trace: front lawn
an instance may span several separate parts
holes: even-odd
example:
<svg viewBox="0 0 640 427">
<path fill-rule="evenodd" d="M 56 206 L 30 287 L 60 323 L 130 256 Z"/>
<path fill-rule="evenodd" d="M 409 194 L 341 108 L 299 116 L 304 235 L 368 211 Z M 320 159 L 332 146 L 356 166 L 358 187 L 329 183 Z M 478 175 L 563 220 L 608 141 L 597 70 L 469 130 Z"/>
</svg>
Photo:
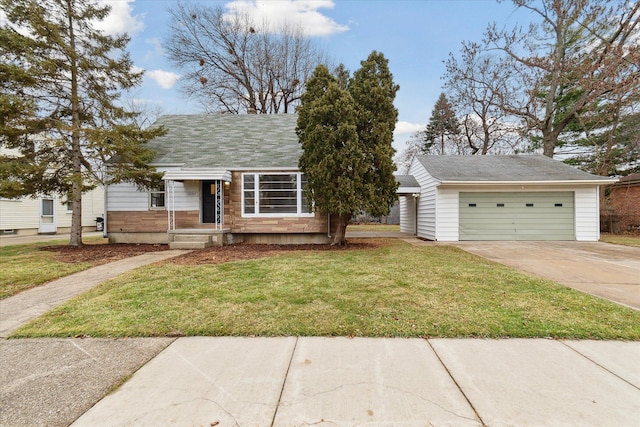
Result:
<svg viewBox="0 0 640 427">
<path fill-rule="evenodd" d="M 142 268 L 105 283 L 18 330 L 15 337 L 68 336 L 162 336 L 171 335 L 238 336 L 362 336 L 385 337 L 538 337 L 640 340 L 640 312 L 629 309 L 499 265 L 450 246 L 413 246 L 400 241 L 389 240 L 379 247 L 341 250 L 315 250 L 290 252 L 263 259 L 231 262 L 214 265 L 186 265 L 177 261 Z"/>
<path fill-rule="evenodd" d="M 387 224 L 371 223 L 369 224 L 351 224 L 347 226 L 347 231 L 360 232 L 400 232 L 400 226 L 396 224 Z"/>
<path fill-rule="evenodd" d="M 608 243 L 618 244 L 627 246 L 640 247 L 640 235 L 625 234 L 621 235 L 611 234 L 607 234 L 603 233 L 601 236 L 600 241 Z"/>
<path fill-rule="evenodd" d="M 92 263 L 69 263 L 56 260 L 56 254 L 53 252 L 40 250 L 44 246 L 62 242 L 55 241 L 46 243 L 8 246 L 0 247 L 0 260 L 2 267 L 0 271 L 0 299 L 8 297 L 22 291 L 44 283 L 91 267 Z"/>
<path fill-rule="evenodd" d="M 55 279 L 66 276 L 91 267 L 149 251 L 164 250 L 166 246 L 154 245 L 128 245 L 122 244 L 108 245 L 108 240 L 101 237 L 91 237 L 84 240 L 84 246 L 79 248 L 68 246 L 65 240 L 0 247 L 0 299 L 7 298 L 20 292 L 40 285 Z"/>
</svg>

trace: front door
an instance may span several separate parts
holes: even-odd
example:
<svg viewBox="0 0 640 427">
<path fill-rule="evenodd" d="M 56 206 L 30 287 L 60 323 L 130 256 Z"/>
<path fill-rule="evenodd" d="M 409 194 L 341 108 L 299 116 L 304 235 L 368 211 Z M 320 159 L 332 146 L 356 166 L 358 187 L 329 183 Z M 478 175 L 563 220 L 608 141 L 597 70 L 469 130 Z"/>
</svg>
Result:
<svg viewBox="0 0 640 427">
<path fill-rule="evenodd" d="M 55 199 L 50 197 L 42 197 L 40 200 L 40 210 L 39 233 L 56 233 L 57 231 L 55 212 Z"/>
<path fill-rule="evenodd" d="M 222 181 L 217 180 L 215 181 L 202 181 L 202 222 L 210 224 L 223 224 L 223 188 Z"/>
</svg>

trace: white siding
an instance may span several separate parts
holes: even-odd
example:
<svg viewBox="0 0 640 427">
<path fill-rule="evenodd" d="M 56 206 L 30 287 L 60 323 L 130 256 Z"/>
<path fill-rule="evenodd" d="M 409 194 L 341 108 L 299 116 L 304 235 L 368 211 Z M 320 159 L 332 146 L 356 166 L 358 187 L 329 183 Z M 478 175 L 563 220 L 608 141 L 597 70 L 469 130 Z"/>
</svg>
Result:
<svg viewBox="0 0 640 427">
<path fill-rule="evenodd" d="M 400 218 L 400 231 L 402 232 L 416 234 L 415 223 L 415 199 L 411 196 L 403 196 L 405 195 L 399 197 Z"/>
<path fill-rule="evenodd" d="M 0 199 L 0 230 L 6 230 L 33 229 L 37 229 L 39 225 L 39 214 L 40 210 L 39 203 L 39 199 L 23 198 L 11 200 L 5 199 Z"/>
<path fill-rule="evenodd" d="M 436 221 L 437 227 L 435 240 L 440 241 L 459 241 L 459 190 L 438 188 L 437 194 L 436 205 L 437 212 L 436 217 Z"/>
<path fill-rule="evenodd" d="M 417 214 L 418 218 L 417 232 L 417 236 L 431 240 L 435 240 L 436 222 L 436 213 L 435 198 L 437 181 L 432 176 L 428 174 L 424 167 L 415 157 L 410 167 L 408 174 L 413 175 L 420 186 L 421 190 L 420 196 L 418 200 Z"/>
<path fill-rule="evenodd" d="M 83 194 L 82 199 L 82 227 L 88 227 L 95 226 L 96 224 L 95 218 L 103 216 L 104 210 L 104 192 L 101 186 L 88 192 Z M 62 204 L 60 199 L 58 197 L 56 209 L 56 219 L 58 227 L 70 227 L 72 219 L 72 212 L 67 210 L 67 206 Z"/>
<path fill-rule="evenodd" d="M 577 241 L 598 241 L 600 237 L 599 204 L 599 191 L 598 187 L 592 187 L 588 188 L 580 188 L 576 189 L 574 198 L 575 202 L 575 235 Z"/>
<path fill-rule="evenodd" d="M 109 186 L 107 195 L 108 199 L 107 202 L 109 211 L 145 211 L 149 210 L 149 192 L 145 191 L 138 191 L 137 187 L 133 184 L 127 183 L 121 183 Z M 191 181 L 177 182 L 173 183 L 174 187 L 175 201 L 175 210 L 179 211 L 200 209 L 200 181 Z M 168 203 L 168 198 L 165 193 L 165 203 Z"/>
<path fill-rule="evenodd" d="M 4 199 L 0 199 L 0 230 L 5 230 L 10 229 L 17 230 L 38 229 L 40 218 L 40 198 L 31 198 L 26 197 L 18 199 L 10 200 Z M 82 200 L 82 226 L 96 226 L 95 218 L 103 215 L 104 201 L 104 193 L 102 187 L 99 187 L 84 194 Z M 63 199 L 59 197 L 54 197 L 55 201 L 55 211 L 56 227 L 61 228 L 71 227 L 71 222 L 72 214 L 63 203 Z"/>
<path fill-rule="evenodd" d="M 107 190 L 107 209 L 110 211 L 145 211 L 149 210 L 149 192 L 139 192 L 134 184 L 126 183 L 121 183 L 119 184 L 110 185 Z"/>
<path fill-rule="evenodd" d="M 175 190 L 175 209 L 179 211 L 190 210 L 200 210 L 201 181 L 186 181 L 182 182 L 174 182 Z"/>
</svg>

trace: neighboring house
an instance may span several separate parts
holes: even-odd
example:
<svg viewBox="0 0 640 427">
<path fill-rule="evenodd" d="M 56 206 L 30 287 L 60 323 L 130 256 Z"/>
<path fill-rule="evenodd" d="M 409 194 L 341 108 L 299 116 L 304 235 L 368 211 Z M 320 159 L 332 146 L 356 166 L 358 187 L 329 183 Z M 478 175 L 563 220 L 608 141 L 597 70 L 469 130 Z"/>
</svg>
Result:
<svg viewBox="0 0 640 427">
<path fill-rule="evenodd" d="M 563 240 L 596 241 L 600 238 L 599 205 L 599 189 L 601 185 L 613 183 L 616 179 L 593 175 L 540 155 L 485 156 L 416 156 L 412 161 L 408 176 L 399 177 L 400 186 L 401 230 L 429 240 L 446 241 L 479 240 Z"/>
<path fill-rule="evenodd" d="M 167 134 L 149 142 L 148 147 L 157 153 L 151 164 L 163 174 L 163 187 L 143 193 L 132 184 L 108 185 L 106 200 L 106 229 L 111 242 L 170 243 L 172 247 L 193 248 L 237 242 L 284 243 L 328 242 L 331 221 L 324 215 L 314 213 L 304 195 L 305 178 L 298 168 L 298 160 L 302 152 L 295 130 L 297 115 L 171 115 L 161 117 L 153 126 L 165 126 Z"/>
<path fill-rule="evenodd" d="M 42 195 L 34 198 L 24 197 L 13 199 L 0 198 L 0 235 L 12 234 L 23 235 L 70 233 L 72 212 L 70 204 L 66 204 L 66 200 L 56 195 Z M 104 191 L 99 187 L 82 195 L 82 226 L 85 231 L 95 230 L 97 225 L 96 218 L 104 215 Z M 16 150 L 0 149 L 3 155 L 18 155 Z"/>
<path fill-rule="evenodd" d="M 636 173 L 624 177 L 608 188 L 607 210 L 606 215 L 610 222 L 607 226 L 611 232 L 637 231 L 640 230 L 640 173 Z"/>
</svg>

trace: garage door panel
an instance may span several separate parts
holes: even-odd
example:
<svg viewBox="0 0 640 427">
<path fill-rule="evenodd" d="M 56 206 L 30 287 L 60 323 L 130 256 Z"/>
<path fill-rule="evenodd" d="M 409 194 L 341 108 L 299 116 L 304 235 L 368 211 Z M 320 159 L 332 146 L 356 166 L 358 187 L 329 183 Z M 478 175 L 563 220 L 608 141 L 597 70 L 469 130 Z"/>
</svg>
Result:
<svg viewBox="0 0 640 427">
<path fill-rule="evenodd" d="M 535 193 L 460 193 L 459 228 L 459 240 L 575 240 L 573 192 L 537 192 Z"/>
</svg>

